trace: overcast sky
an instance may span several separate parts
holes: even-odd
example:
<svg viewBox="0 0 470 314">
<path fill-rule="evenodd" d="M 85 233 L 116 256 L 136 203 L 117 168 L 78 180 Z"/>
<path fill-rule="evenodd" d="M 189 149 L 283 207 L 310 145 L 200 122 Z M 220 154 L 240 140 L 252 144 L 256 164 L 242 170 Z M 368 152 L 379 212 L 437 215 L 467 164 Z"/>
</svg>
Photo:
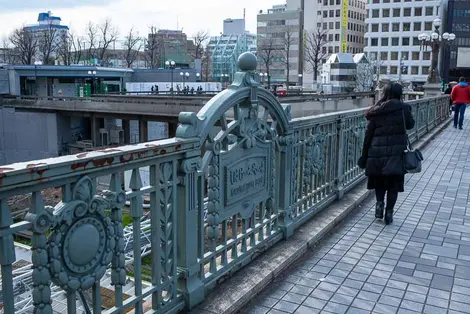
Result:
<svg viewBox="0 0 470 314">
<path fill-rule="evenodd" d="M 224 18 L 241 18 L 243 14 L 243 9 L 246 8 L 247 29 L 252 32 L 256 32 L 256 16 L 259 10 L 265 10 L 276 4 L 285 3 L 286 0 L 154 0 L 24 0 L 0 0 L 0 37 L 6 37 L 13 29 L 25 24 L 36 24 L 38 12 L 52 11 L 53 15 L 62 17 L 62 24 L 70 26 L 76 33 L 83 34 L 87 21 L 100 22 L 107 18 L 111 18 L 115 25 L 119 26 L 121 37 L 132 27 L 139 31 L 140 36 L 145 36 L 149 25 L 154 25 L 162 29 L 176 29 L 177 25 L 190 37 L 200 30 L 206 30 L 212 35 L 218 35 L 222 30 L 222 22 Z"/>
</svg>

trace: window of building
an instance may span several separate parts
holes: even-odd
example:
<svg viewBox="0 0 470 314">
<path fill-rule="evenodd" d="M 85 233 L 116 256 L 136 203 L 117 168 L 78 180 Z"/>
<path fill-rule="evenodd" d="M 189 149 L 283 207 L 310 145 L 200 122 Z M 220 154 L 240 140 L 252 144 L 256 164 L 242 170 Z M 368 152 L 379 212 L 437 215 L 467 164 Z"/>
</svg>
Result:
<svg viewBox="0 0 470 314">
<path fill-rule="evenodd" d="M 375 18 L 379 18 L 379 9 L 373 9 L 372 12 L 372 17 Z"/>
<path fill-rule="evenodd" d="M 369 52 L 368 55 L 369 60 L 377 60 L 377 53 L 375 52 Z"/>
<path fill-rule="evenodd" d="M 391 59 L 392 60 L 398 60 L 398 52 L 392 52 L 390 53 Z"/>
<path fill-rule="evenodd" d="M 380 74 L 387 74 L 387 66 L 380 66 Z"/>
<path fill-rule="evenodd" d="M 325 54 L 327 53 L 327 48 L 326 47 L 322 47 L 322 53 Z"/>
<path fill-rule="evenodd" d="M 390 0 L 383 0 L 383 3 L 390 3 Z"/>
<path fill-rule="evenodd" d="M 382 17 L 390 17 L 390 9 L 382 9 Z"/>
<path fill-rule="evenodd" d="M 371 46 L 378 46 L 378 38 L 371 38 Z"/>
<path fill-rule="evenodd" d="M 322 23 L 317 23 L 317 28 L 319 28 L 320 30 Z"/>
<path fill-rule="evenodd" d="M 433 16 L 433 9 L 435 8 L 431 7 L 426 7 L 425 10 L 425 15 L 428 16 Z"/>
<path fill-rule="evenodd" d="M 401 73 L 406 75 L 407 73 L 408 75 L 408 67 L 404 65 L 405 66 L 401 66 L 401 70 L 400 68 Z"/>
<path fill-rule="evenodd" d="M 399 46 L 399 38 L 397 37 L 393 38 L 392 39 L 392 46 Z"/>
<path fill-rule="evenodd" d="M 335 3 L 335 0 L 330 0 L 329 3 L 332 7 Z"/>
<path fill-rule="evenodd" d="M 433 29 L 433 23 L 431 22 L 425 22 L 424 30 L 427 31 L 432 31 Z"/>
<path fill-rule="evenodd" d="M 404 60 L 408 60 L 409 51 L 408 53 L 408 51 L 405 51 L 401 52 L 401 59 Z"/>
<path fill-rule="evenodd" d="M 393 9 L 393 17 L 400 17 L 400 10 L 402 9 L 398 8 L 394 8 L 396 9 Z"/>
<path fill-rule="evenodd" d="M 422 75 L 428 75 L 429 73 L 429 67 L 427 66 L 423 66 L 422 69 Z"/>
<path fill-rule="evenodd" d="M 389 23 L 382 23 L 382 32 L 389 32 Z"/>
<path fill-rule="evenodd" d="M 379 30 L 379 24 L 371 24 L 371 32 L 378 32 Z"/>
<path fill-rule="evenodd" d="M 328 11 L 324 10 L 326 11 L 323 11 L 323 16 L 324 18 L 328 18 Z"/>
<path fill-rule="evenodd" d="M 381 46 L 388 46 L 388 38 L 381 38 Z"/>
<path fill-rule="evenodd" d="M 340 35 L 339 34 L 335 34 L 335 41 L 339 41 L 340 39 Z"/>
<path fill-rule="evenodd" d="M 406 32 L 411 30 L 411 24 L 409 23 L 403 23 L 403 31 L 404 31 Z"/>
<path fill-rule="evenodd" d="M 404 8 L 403 15 L 403 16 L 407 17 L 411 16 L 411 8 Z"/>
<path fill-rule="evenodd" d="M 333 47 L 329 46 L 331 47 L 328 47 L 328 52 L 329 54 L 333 53 Z"/>
<path fill-rule="evenodd" d="M 419 60 L 419 58 L 420 52 L 412 52 L 412 60 Z"/>
<path fill-rule="evenodd" d="M 322 0 L 318 0 L 318 3 L 321 4 L 322 2 Z"/>
<path fill-rule="evenodd" d="M 319 16 L 323 15 L 322 14 L 322 11 L 318 11 L 317 14 Z"/>
<path fill-rule="evenodd" d="M 413 30 L 416 31 L 421 31 L 421 26 L 422 26 L 421 24 L 423 23 L 419 22 L 414 22 L 413 27 L 414 27 Z"/>
<path fill-rule="evenodd" d="M 390 74 L 394 75 L 395 73 L 395 75 L 398 74 L 398 67 L 396 66 L 391 66 L 390 69 Z"/>
<path fill-rule="evenodd" d="M 341 17 L 341 12 L 339 9 L 335 11 L 336 18 L 337 17 Z"/>
<path fill-rule="evenodd" d="M 323 5 L 327 6 L 328 4 L 328 0 L 323 0 Z"/>
<path fill-rule="evenodd" d="M 411 69 L 411 74 L 414 75 L 415 75 L 419 74 L 419 67 L 417 66 L 412 66 Z"/>
<path fill-rule="evenodd" d="M 323 30 L 327 30 L 327 22 L 324 22 L 323 25 Z"/>
<path fill-rule="evenodd" d="M 423 57 L 422 55 L 423 60 L 430 60 L 431 58 L 431 52 L 427 51 L 428 52 L 423 52 Z"/>
<path fill-rule="evenodd" d="M 415 7 L 414 10 L 414 16 L 422 16 L 422 8 L 420 7 Z"/>
<path fill-rule="evenodd" d="M 336 15 L 335 14 L 334 10 L 329 10 L 329 17 L 332 18 Z"/>
<path fill-rule="evenodd" d="M 341 0 L 336 0 L 336 5 L 341 5 Z"/>
<path fill-rule="evenodd" d="M 334 23 L 333 22 L 329 22 L 329 29 L 332 30 L 334 29 Z"/>
<path fill-rule="evenodd" d="M 408 37 L 403 37 L 402 40 L 402 45 L 405 46 L 409 46 L 410 44 L 410 38 Z"/>
<path fill-rule="evenodd" d="M 373 2 L 371 3 L 378 4 L 380 3 L 380 0 L 373 0 Z"/>
<path fill-rule="evenodd" d="M 339 53 L 339 46 L 335 46 L 335 53 Z"/>
<path fill-rule="evenodd" d="M 329 34 L 328 37 L 328 41 L 331 41 L 329 42 L 333 41 L 333 34 Z"/>
<path fill-rule="evenodd" d="M 413 46 L 419 46 L 420 45 L 420 41 L 419 41 L 418 37 L 413 37 Z"/>
<path fill-rule="evenodd" d="M 388 60 L 388 52 L 380 52 L 380 60 L 384 61 L 387 60 Z"/>
<path fill-rule="evenodd" d="M 340 29 L 340 22 L 335 22 L 335 29 Z"/>
<path fill-rule="evenodd" d="M 395 32 L 399 32 L 400 30 L 400 23 L 392 23 L 392 31 Z"/>
</svg>

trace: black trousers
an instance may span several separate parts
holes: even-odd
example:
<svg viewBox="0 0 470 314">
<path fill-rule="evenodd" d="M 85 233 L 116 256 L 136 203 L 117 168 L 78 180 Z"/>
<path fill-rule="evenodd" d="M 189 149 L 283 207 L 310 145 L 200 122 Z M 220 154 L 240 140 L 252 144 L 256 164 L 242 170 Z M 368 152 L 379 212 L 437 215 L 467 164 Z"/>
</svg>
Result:
<svg viewBox="0 0 470 314">
<path fill-rule="evenodd" d="M 385 200 L 385 195 L 387 196 L 386 209 L 387 210 L 393 210 L 397 201 L 398 195 L 398 191 L 381 189 L 379 188 L 380 189 L 375 189 L 376 198 L 377 202 L 384 202 Z"/>
</svg>

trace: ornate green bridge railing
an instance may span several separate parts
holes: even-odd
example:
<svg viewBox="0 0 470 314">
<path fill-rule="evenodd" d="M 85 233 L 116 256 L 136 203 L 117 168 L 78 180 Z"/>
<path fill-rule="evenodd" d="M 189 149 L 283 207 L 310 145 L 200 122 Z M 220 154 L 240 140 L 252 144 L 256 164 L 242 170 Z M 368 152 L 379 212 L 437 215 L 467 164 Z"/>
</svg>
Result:
<svg viewBox="0 0 470 314">
<path fill-rule="evenodd" d="M 364 178 L 363 173 L 356 165 L 361 149 L 366 122 L 361 109 L 295 119 L 290 119 L 290 106 L 279 104 L 272 94 L 261 87 L 256 72 L 256 58 L 249 53 L 240 58 L 239 65 L 243 72 L 238 72 L 232 85 L 209 101 L 198 114 L 181 112 L 176 138 L 65 157 L 0 166 L 0 255 L 2 290 L 0 296 L 4 313 L 22 312 L 18 304 L 29 296 L 36 313 L 68 312 L 73 314 L 79 311 L 98 313 L 126 313 L 132 309 L 136 313 L 170 313 L 199 304 L 219 282 L 280 240 L 290 237 L 298 226 L 347 192 Z M 413 141 L 448 119 L 448 97 L 442 97 L 411 101 L 418 124 L 411 134 Z M 28 230 L 32 231 L 32 291 L 18 285 L 14 269 L 16 260 L 14 234 Z M 141 224 L 144 219 L 150 220 L 150 255 L 145 258 L 151 263 L 142 265 L 141 241 L 132 241 L 133 261 L 132 277 L 125 260 L 123 226 L 131 221 L 134 239 L 141 239 Z M 28 213 L 22 221 L 13 221 L 9 205 L 13 196 L 28 194 L 30 202 Z M 57 204 L 44 204 L 44 192 L 53 190 L 59 195 Z M 129 189 L 124 191 L 124 173 L 131 172 Z M 143 185 L 142 173 L 149 173 L 149 185 Z M 143 209 L 143 198 L 149 201 L 149 211 Z M 109 182 L 107 189 L 97 189 L 103 182 Z M 110 288 L 104 286 L 106 281 L 111 283 Z"/>
</svg>

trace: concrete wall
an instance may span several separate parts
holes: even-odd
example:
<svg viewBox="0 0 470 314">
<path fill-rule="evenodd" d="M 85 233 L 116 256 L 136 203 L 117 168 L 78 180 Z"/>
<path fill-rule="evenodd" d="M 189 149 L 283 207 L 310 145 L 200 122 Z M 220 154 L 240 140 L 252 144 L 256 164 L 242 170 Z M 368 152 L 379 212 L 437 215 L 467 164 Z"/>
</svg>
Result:
<svg viewBox="0 0 470 314">
<path fill-rule="evenodd" d="M 8 70 L 3 68 L 0 68 L 0 95 L 7 95 L 10 93 L 9 82 L 9 77 Z"/>
<path fill-rule="evenodd" d="M 58 131 L 56 114 L 52 113 L 23 112 L 19 112 L 12 108 L 3 108 L 0 108 L 0 164 L 6 164 L 54 157 L 58 156 L 57 129 Z"/>
</svg>

